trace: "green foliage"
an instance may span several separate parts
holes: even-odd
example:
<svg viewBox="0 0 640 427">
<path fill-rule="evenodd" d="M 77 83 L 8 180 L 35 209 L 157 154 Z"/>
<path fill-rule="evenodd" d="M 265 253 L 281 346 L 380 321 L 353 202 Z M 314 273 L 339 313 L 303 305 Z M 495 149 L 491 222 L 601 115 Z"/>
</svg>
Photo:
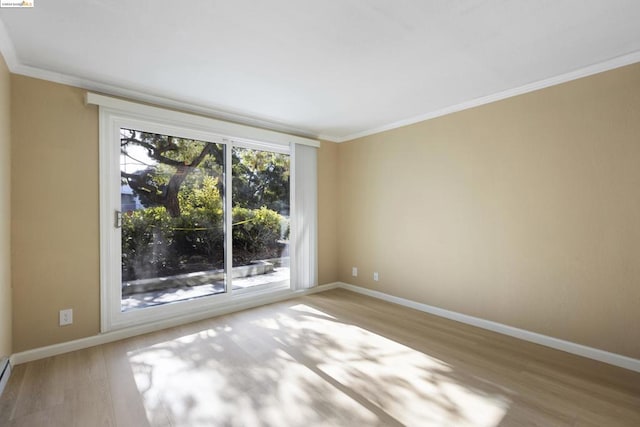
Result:
<svg viewBox="0 0 640 427">
<path fill-rule="evenodd" d="M 195 181 L 184 186 L 179 193 L 179 198 L 182 209 L 181 216 L 174 219 L 174 226 L 173 230 L 174 244 L 177 253 L 187 257 L 182 264 L 206 264 L 211 263 L 218 268 L 223 268 L 224 232 L 223 202 L 218 187 L 218 179 L 208 176 L 196 175 L 191 179 Z"/>
<path fill-rule="evenodd" d="M 124 213 L 122 221 L 122 254 L 123 280 L 129 280 L 134 277 L 148 277 L 154 271 L 174 271 L 178 260 L 168 255 L 172 244 L 172 220 L 164 208 L 156 207 Z"/>
<path fill-rule="evenodd" d="M 270 209 L 285 215 L 289 215 L 289 201 L 290 171 L 289 156 L 284 154 L 240 148 L 235 147 L 232 153 L 232 161 L 233 175 L 232 190 L 234 205 L 255 209 L 265 206 Z"/>
<path fill-rule="evenodd" d="M 128 184 L 145 208 L 123 214 L 122 240 L 122 269 L 124 281 L 224 268 L 224 214 L 223 197 L 224 145 L 131 130 L 121 129 L 121 152 L 128 161 L 140 164 L 144 167 L 129 173 L 122 171 L 123 186 Z M 233 175 L 231 193 L 234 206 L 232 212 L 234 265 L 243 265 L 255 260 L 279 257 L 283 249 L 282 240 L 288 239 L 289 191 L 290 172 L 289 155 L 234 147 L 231 154 Z"/>
<path fill-rule="evenodd" d="M 153 277 L 159 277 L 204 270 L 224 268 L 224 225 L 223 205 L 216 178 L 196 175 L 192 179 L 194 185 L 183 186 L 179 194 L 182 211 L 180 217 L 172 218 L 163 207 L 151 207 L 130 212 L 123 214 L 122 235 L 122 255 L 123 277 L 124 281 Z M 233 211 L 233 229 L 234 263 L 238 265 L 246 264 L 254 260 L 273 258 L 279 255 L 282 248 L 281 239 L 288 237 L 288 220 L 276 212 L 265 207 L 254 209 L 235 207 Z"/>
<path fill-rule="evenodd" d="M 267 252 L 271 249 L 278 248 L 274 244 L 288 236 L 288 220 L 278 213 L 263 206 L 258 209 L 250 209 L 239 207 L 233 207 L 233 234 L 234 250 L 239 250 L 246 253 L 263 253 Z M 274 257 L 274 255 L 268 257 Z"/>
</svg>

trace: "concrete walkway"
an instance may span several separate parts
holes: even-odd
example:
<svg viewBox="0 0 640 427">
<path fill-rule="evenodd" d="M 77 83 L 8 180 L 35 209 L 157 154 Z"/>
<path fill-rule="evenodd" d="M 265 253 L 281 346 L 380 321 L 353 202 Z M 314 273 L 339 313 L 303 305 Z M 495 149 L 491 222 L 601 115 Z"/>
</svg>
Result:
<svg viewBox="0 0 640 427">
<path fill-rule="evenodd" d="M 224 280 L 217 280 L 209 283 L 193 286 L 183 287 L 172 287 L 160 290 L 153 290 L 126 295 L 122 300 L 122 311 L 128 311 L 134 309 L 149 307 L 174 302 L 187 300 L 222 293 L 224 292 L 225 288 Z M 233 290 L 236 291 L 249 288 L 288 280 L 290 276 L 290 267 L 276 267 L 269 273 L 233 279 Z"/>
</svg>

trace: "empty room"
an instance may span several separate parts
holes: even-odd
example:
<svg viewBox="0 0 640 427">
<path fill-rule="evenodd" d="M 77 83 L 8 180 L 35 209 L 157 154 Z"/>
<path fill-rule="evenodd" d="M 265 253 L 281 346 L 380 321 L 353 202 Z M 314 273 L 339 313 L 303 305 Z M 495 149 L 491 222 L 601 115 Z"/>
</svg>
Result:
<svg viewBox="0 0 640 427">
<path fill-rule="evenodd" d="M 0 426 L 7 426 L 413 426 L 640 426 L 640 2 L 633 0 L 510 0 L 142 1 L 0 0 Z"/>
</svg>

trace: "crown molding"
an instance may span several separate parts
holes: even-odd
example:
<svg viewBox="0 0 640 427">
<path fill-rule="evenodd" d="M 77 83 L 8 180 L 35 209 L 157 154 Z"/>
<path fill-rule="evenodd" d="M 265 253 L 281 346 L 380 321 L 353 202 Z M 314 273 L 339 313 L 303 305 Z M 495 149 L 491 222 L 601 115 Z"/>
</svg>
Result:
<svg viewBox="0 0 640 427">
<path fill-rule="evenodd" d="M 126 88 L 116 83 L 105 83 L 68 74 L 22 64 L 18 58 L 12 41 L 1 18 L 0 21 L 0 53 L 4 58 L 8 68 L 11 73 L 53 82 L 114 96 L 176 110 L 201 115 L 234 123 L 285 133 L 306 138 L 317 139 L 317 135 L 305 130 L 274 121 L 260 119 L 247 114 L 231 112 L 216 108 L 210 107 L 193 102 L 184 101 Z"/>
<path fill-rule="evenodd" d="M 10 37 L 2 20 L 0 18 L 0 53 L 4 58 L 6 64 L 9 70 L 12 74 L 17 66 L 18 62 L 13 43 Z"/>
<path fill-rule="evenodd" d="M 12 73 L 76 87 L 90 91 L 134 101 L 151 104 L 156 106 L 204 116 L 225 121 L 307 138 L 315 139 L 318 137 L 307 131 L 280 123 L 261 119 L 239 113 L 234 113 L 202 105 L 195 102 L 182 101 L 168 97 L 156 95 L 137 90 L 130 89 L 114 84 L 109 84 L 30 66 L 19 64 L 9 69 Z"/>
<path fill-rule="evenodd" d="M 563 74 L 545 79 L 529 83 L 525 85 L 449 106 L 433 111 L 344 136 L 325 134 L 317 134 L 281 123 L 257 118 L 240 112 L 231 112 L 203 105 L 126 88 L 117 83 L 105 83 L 23 64 L 19 60 L 13 44 L 4 24 L 0 18 L 0 53 L 3 55 L 9 69 L 12 73 L 59 83 L 109 95 L 146 103 L 241 124 L 290 134 L 303 137 L 338 143 L 346 142 L 472 108 L 564 83 L 631 64 L 640 62 L 640 51 L 620 56 Z"/>
<path fill-rule="evenodd" d="M 640 50 L 626 55 L 620 56 L 576 70 L 556 76 L 534 82 L 518 87 L 450 106 L 431 112 L 398 121 L 342 137 L 332 137 L 319 134 L 318 138 L 325 139 L 339 143 L 351 141 L 363 137 L 406 126 L 453 113 L 480 106 L 513 97 L 600 73 L 624 66 L 640 62 Z"/>
</svg>

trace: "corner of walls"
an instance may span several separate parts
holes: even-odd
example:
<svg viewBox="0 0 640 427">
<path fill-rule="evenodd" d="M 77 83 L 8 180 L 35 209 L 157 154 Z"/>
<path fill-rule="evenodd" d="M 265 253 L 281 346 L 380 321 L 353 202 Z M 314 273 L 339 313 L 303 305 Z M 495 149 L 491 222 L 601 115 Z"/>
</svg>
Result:
<svg viewBox="0 0 640 427">
<path fill-rule="evenodd" d="M 640 149 L 640 62 L 525 94 L 340 144 L 338 149 L 339 175 L 338 217 L 339 255 L 338 280 L 372 290 L 640 360 L 640 340 L 629 339 L 628 332 L 640 323 L 637 250 L 640 227 L 638 190 Z M 358 277 L 351 277 L 351 267 L 358 267 Z M 379 281 L 372 279 L 375 271 L 379 272 Z"/>
<path fill-rule="evenodd" d="M 96 335 L 99 331 L 99 283 L 98 116 L 95 106 L 84 105 L 82 89 L 23 76 L 12 75 L 12 121 L 14 150 L 11 155 L 13 184 L 12 215 L 13 261 L 13 352 L 17 353 Z M 319 233 L 318 262 L 318 278 L 320 284 L 334 283 L 337 277 L 337 144 L 322 140 L 318 155 L 318 229 Z M 58 327 L 57 312 L 66 308 L 74 308 L 74 325 Z"/>
<path fill-rule="evenodd" d="M 337 174 L 338 152 L 338 143 L 322 141 L 318 154 L 318 261 L 318 278 L 319 284 L 326 284 L 336 282 L 338 269 L 338 237 L 337 233 L 338 215 L 338 182 Z"/>
<path fill-rule="evenodd" d="M 11 96 L 10 72 L 1 54 L 0 55 L 0 360 L 12 354 L 12 299 L 11 276 L 11 250 L 10 246 L 11 240 L 11 209 L 10 205 L 11 195 L 11 108 L 10 104 Z M 0 370 L 4 368 L 0 365 Z"/>
<path fill-rule="evenodd" d="M 338 212 L 338 281 L 361 286 L 374 286 L 373 273 L 377 272 L 388 279 L 392 277 L 380 270 L 381 261 L 389 257 L 389 248 L 379 242 L 380 236 L 385 233 L 393 233 L 398 227 L 392 216 L 387 217 L 388 210 L 398 208 L 389 203 L 402 188 L 395 188 L 390 184 L 397 181 L 396 175 L 397 171 L 396 165 L 391 166 L 384 161 L 389 150 L 402 156 L 402 149 L 397 147 L 395 141 L 388 140 L 387 133 L 392 132 L 401 132 L 403 128 L 397 130 L 389 131 L 340 143 L 338 147 L 338 163 L 337 174 L 339 182 L 337 202 Z M 357 276 L 352 275 L 353 267 L 357 268 Z M 403 227 L 409 226 L 406 222 L 399 225 Z"/>
</svg>

